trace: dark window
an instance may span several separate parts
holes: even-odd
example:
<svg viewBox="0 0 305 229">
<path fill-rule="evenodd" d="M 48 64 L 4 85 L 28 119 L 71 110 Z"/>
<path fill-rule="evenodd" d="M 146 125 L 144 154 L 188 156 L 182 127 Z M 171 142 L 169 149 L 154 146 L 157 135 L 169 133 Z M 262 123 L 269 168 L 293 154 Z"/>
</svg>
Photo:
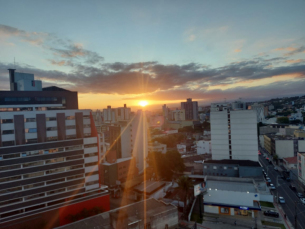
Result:
<svg viewBox="0 0 305 229">
<path fill-rule="evenodd" d="M 26 213 L 28 211 L 30 211 L 38 209 L 46 207 L 44 206 L 46 205 L 42 204 L 40 205 L 39 205 L 31 207 L 25 209 Z"/>
<path fill-rule="evenodd" d="M 3 135 L 10 134 L 14 134 L 14 130 L 3 130 L 2 133 Z"/>
<path fill-rule="evenodd" d="M 15 141 L 3 141 L 2 144 L 3 147 L 8 146 L 14 146 L 15 145 Z"/>
<path fill-rule="evenodd" d="M 13 119 L 2 119 L 1 122 L 2 124 L 9 123 L 13 123 Z"/>
</svg>

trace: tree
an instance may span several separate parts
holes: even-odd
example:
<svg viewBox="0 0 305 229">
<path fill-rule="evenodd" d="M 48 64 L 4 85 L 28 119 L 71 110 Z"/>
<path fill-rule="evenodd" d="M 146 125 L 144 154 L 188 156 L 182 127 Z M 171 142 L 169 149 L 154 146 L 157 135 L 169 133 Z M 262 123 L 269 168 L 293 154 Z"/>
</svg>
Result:
<svg viewBox="0 0 305 229">
<path fill-rule="evenodd" d="M 186 176 L 183 176 L 179 177 L 177 181 L 178 185 L 178 188 L 183 192 L 184 196 L 184 207 L 183 211 L 185 215 L 186 213 L 186 204 L 189 191 L 193 186 L 192 181 Z"/>
<path fill-rule="evenodd" d="M 172 171 L 176 173 L 183 173 L 183 172 L 185 168 L 184 162 L 182 158 L 181 159 L 181 154 L 176 150 L 171 150 L 166 152 L 165 157 L 167 164 L 167 165 L 171 170 Z"/>
<path fill-rule="evenodd" d="M 278 156 L 279 155 L 275 154 L 273 155 L 273 159 L 276 163 L 277 165 L 278 163 Z"/>
<path fill-rule="evenodd" d="M 277 123 L 282 124 L 280 123 L 285 124 L 289 124 L 289 120 L 288 117 L 278 117 L 277 119 Z"/>
</svg>

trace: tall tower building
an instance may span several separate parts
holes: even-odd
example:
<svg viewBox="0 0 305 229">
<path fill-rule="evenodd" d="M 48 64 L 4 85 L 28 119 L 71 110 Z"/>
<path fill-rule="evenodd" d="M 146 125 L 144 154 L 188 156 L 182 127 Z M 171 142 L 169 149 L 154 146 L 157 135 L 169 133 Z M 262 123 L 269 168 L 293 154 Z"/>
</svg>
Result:
<svg viewBox="0 0 305 229">
<path fill-rule="evenodd" d="M 196 101 L 192 101 L 192 98 L 188 98 L 186 102 L 181 102 L 181 110 L 185 110 L 185 120 L 198 120 L 198 102 Z"/>
<path fill-rule="evenodd" d="M 84 208 L 90 209 L 94 207 L 99 207 L 105 210 L 109 210 L 109 198 L 107 186 L 101 185 L 99 169 L 100 151 L 100 138 L 96 131 L 92 115 L 89 110 L 78 110 L 77 93 L 54 87 L 50 87 L 39 91 L 0 91 L 0 204 L 0 228 L 19 228 L 28 225 L 35 226 L 41 220 L 48 223 L 49 229 L 69 222 L 67 216 L 72 213 L 78 213 Z"/>
<path fill-rule="evenodd" d="M 211 127 L 212 158 L 214 160 L 230 159 L 237 160 L 247 160 L 258 161 L 258 140 L 257 133 L 256 110 L 238 110 L 224 109 L 220 110 L 214 109 L 211 113 L 210 117 Z"/>
</svg>

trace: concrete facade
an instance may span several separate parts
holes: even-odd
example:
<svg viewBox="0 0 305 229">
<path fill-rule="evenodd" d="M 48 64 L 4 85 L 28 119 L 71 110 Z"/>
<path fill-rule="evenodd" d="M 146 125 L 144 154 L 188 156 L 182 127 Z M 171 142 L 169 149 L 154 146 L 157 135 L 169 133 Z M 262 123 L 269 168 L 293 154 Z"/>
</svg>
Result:
<svg viewBox="0 0 305 229">
<path fill-rule="evenodd" d="M 223 111 L 217 111 L 211 112 L 211 133 L 212 155 L 212 160 L 232 159 L 245 160 L 249 160 L 258 161 L 258 142 L 257 133 L 256 110 L 239 110 L 235 111 L 225 110 Z"/>
<path fill-rule="evenodd" d="M 297 158 L 297 165 L 298 175 L 298 179 L 304 186 L 305 184 L 305 154 L 303 151 L 302 153 L 298 153 Z"/>
<path fill-rule="evenodd" d="M 210 154 L 212 153 L 211 146 L 211 141 L 209 140 L 200 140 L 196 142 L 197 148 L 197 154 Z"/>
</svg>

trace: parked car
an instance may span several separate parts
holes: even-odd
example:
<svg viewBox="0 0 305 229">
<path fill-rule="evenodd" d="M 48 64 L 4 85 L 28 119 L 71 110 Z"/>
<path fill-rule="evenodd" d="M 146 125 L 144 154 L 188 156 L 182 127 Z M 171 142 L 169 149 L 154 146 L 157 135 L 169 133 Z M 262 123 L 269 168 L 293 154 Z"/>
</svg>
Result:
<svg viewBox="0 0 305 229">
<path fill-rule="evenodd" d="M 271 182 L 270 187 L 270 189 L 273 190 L 277 189 L 275 187 Z"/>
<path fill-rule="evenodd" d="M 303 194 L 301 193 L 297 193 L 297 196 L 300 198 L 304 198 Z"/>
<path fill-rule="evenodd" d="M 285 199 L 284 198 L 280 196 L 279 199 L 280 204 L 281 203 L 285 203 Z"/>
<path fill-rule="evenodd" d="M 268 177 L 266 177 L 266 181 L 269 182 L 271 182 L 271 179 Z"/>
<path fill-rule="evenodd" d="M 269 211 L 264 211 L 263 215 L 264 214 L 266 216 L 274 217 L 278 218 L 279 217 L 279 213 L 276 212 L 272 210 L 267 210 Z"/>
<path fill-rule="evenodd" d="M 276 171 L 278 171 L 278 167 L 275 166 L 274 169 Z"/>
<path fill-rule="evenodd" d="M 305 198 L 300 198 L 301 203 L 304 204 L 305 204 Z"/>
<path fill-rule="evenodd" d="M 289 187 L 291 190 L 296 191 L 296 187 L 294 185 L 290 184 Z"/>
</svg>

